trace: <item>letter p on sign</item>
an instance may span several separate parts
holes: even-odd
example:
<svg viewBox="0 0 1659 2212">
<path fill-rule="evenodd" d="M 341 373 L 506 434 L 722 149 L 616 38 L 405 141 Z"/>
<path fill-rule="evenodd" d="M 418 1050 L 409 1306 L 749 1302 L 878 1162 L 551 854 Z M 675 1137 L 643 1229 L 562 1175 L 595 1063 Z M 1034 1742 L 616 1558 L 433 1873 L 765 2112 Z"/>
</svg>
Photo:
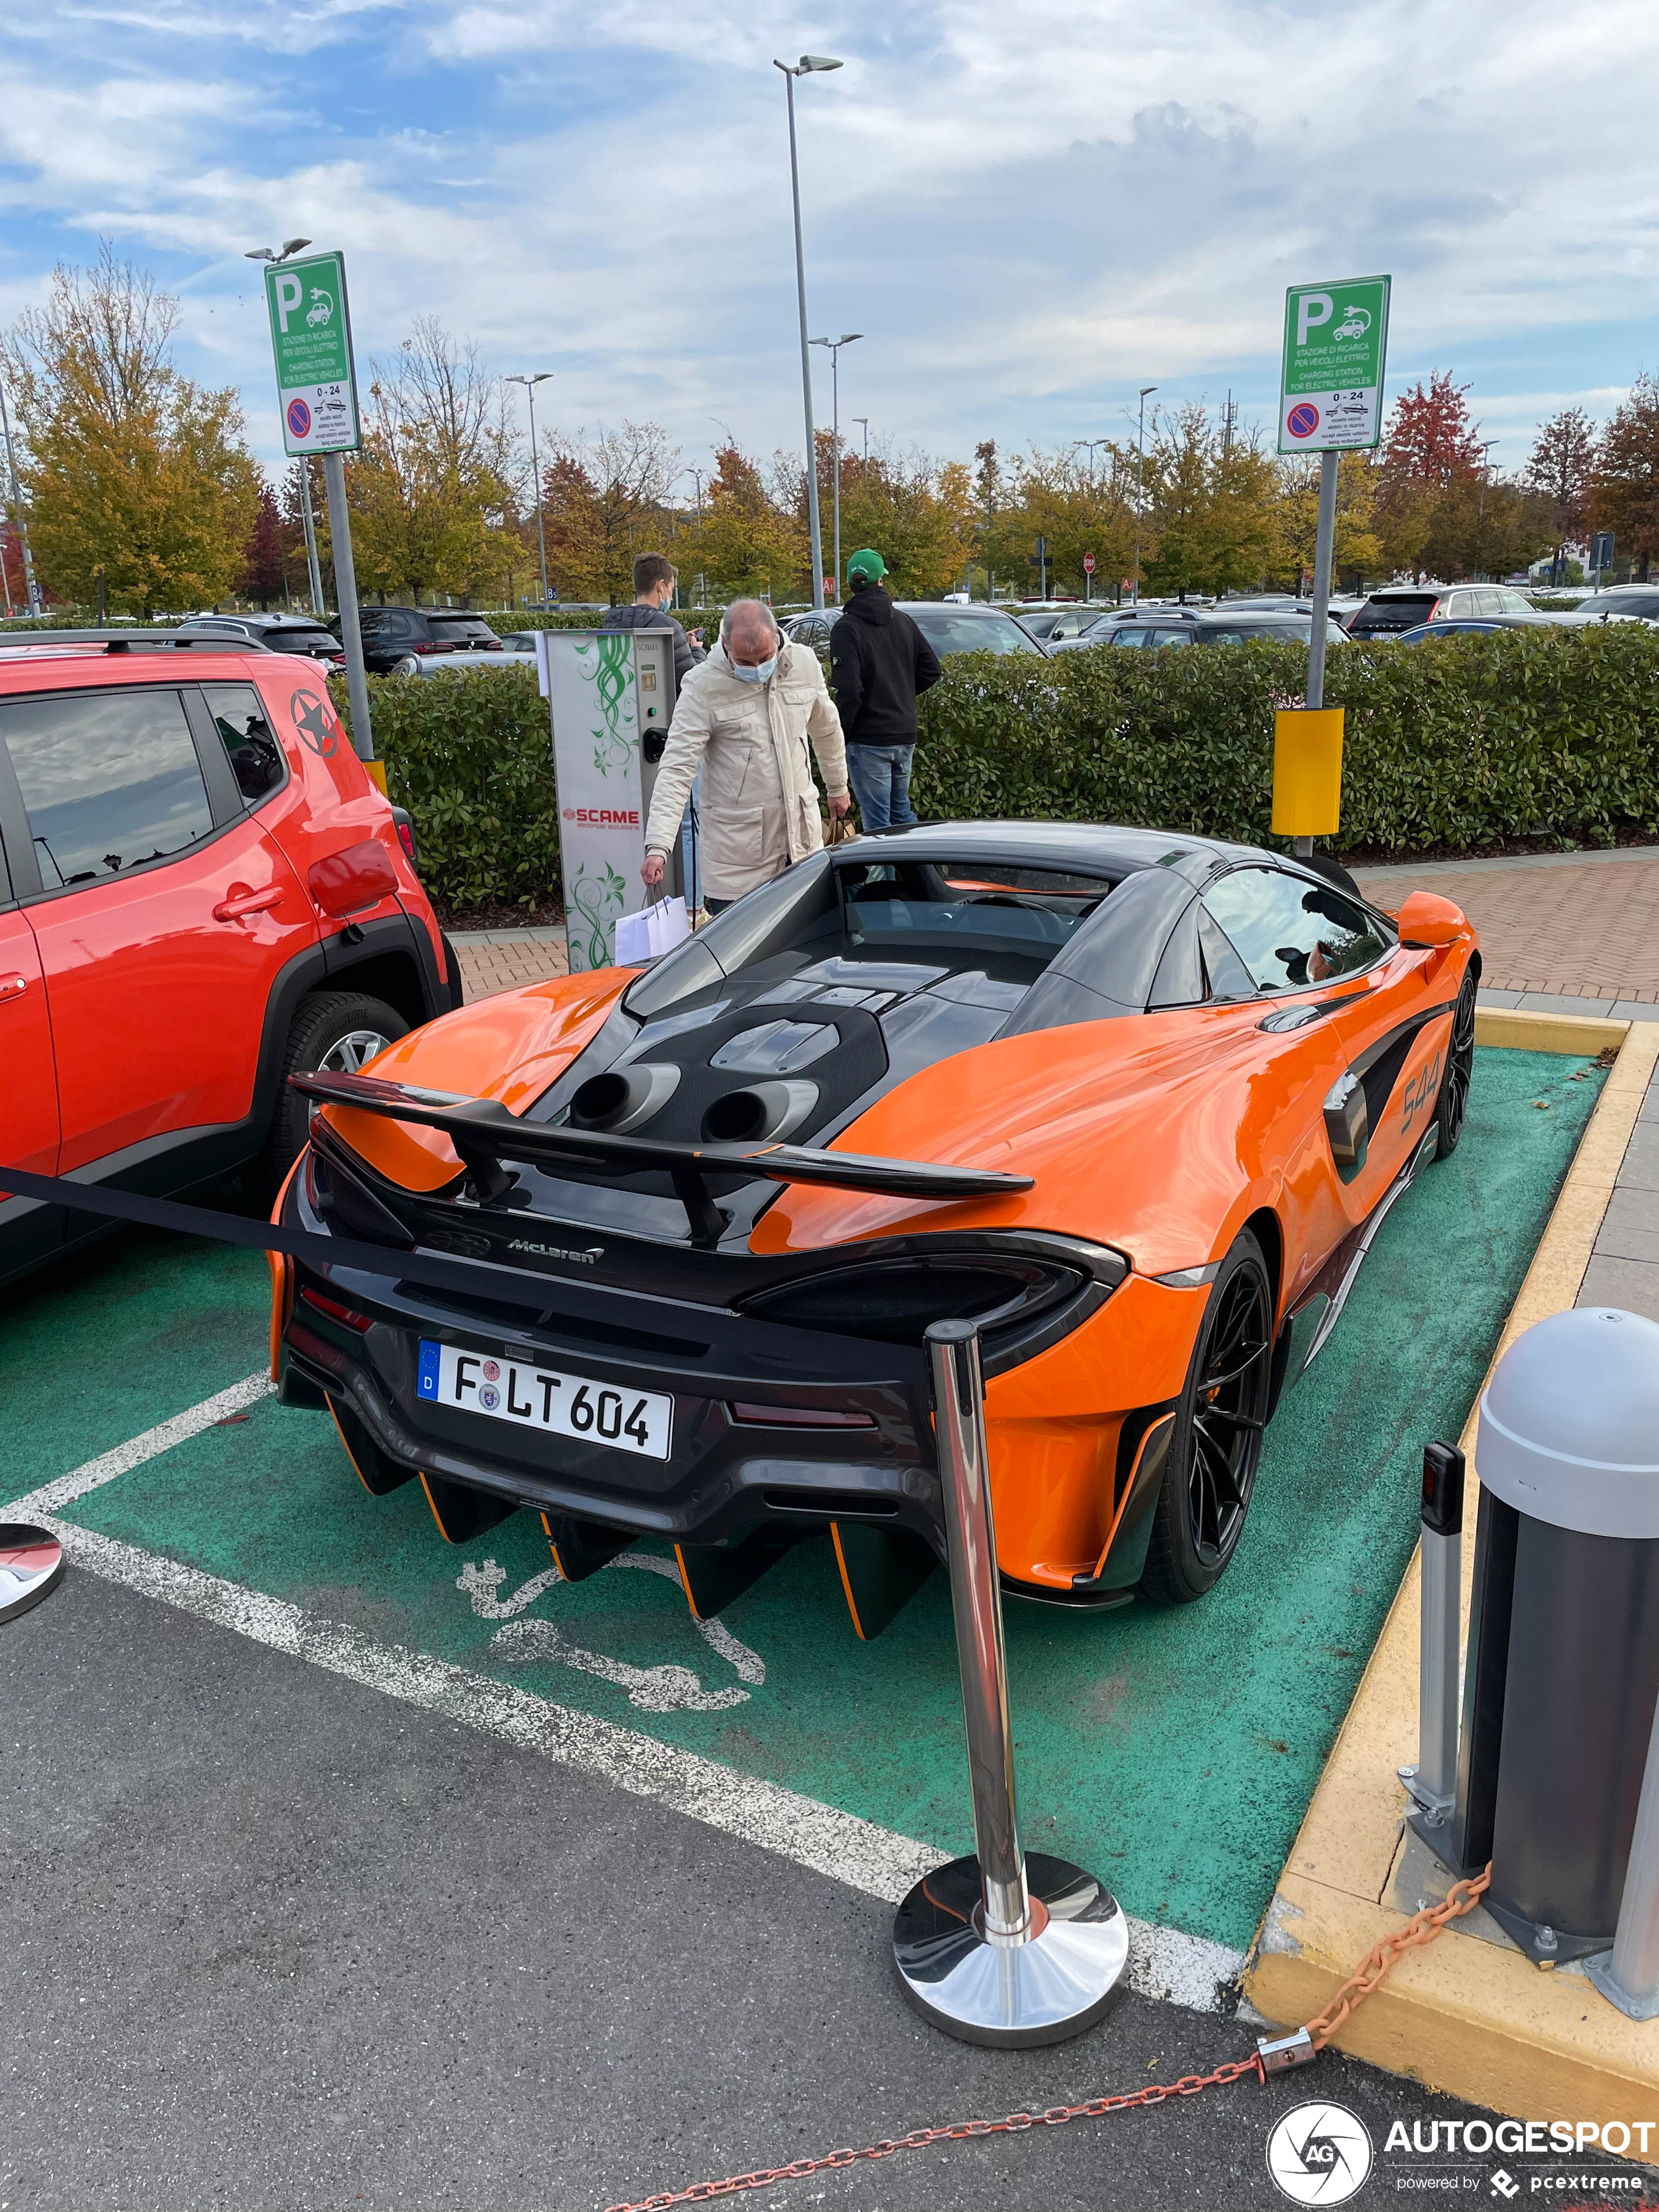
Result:
<svg viewBox="0 0 1659 2212">
<path fill-rule="evenodd" d="M 1311 331 L 1330 322 L 1334 314 L 1334 300 L 1328 293 L 1308 292 L 1300 296 L 1297 309 L 1297 343 L 1298 347 L 1306 346 Z"/>
<path fill-rule="evenodd" d="M 289 314 L 300 308 L 304 295 L 304 287 L 299 276 L 292 271 L 283 271 L 275 279 L 275 295 L 281 330 L 286 336 Z M 1304 301 L 1302 311 L 1305 316 L 1306 304 Z"/>
</svg>

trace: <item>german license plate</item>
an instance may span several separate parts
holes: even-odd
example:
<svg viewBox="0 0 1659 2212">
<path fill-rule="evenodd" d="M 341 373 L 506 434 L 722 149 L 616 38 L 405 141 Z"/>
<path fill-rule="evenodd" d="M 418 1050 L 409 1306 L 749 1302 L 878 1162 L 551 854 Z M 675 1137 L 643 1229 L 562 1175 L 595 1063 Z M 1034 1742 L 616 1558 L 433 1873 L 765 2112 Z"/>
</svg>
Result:
<svg viewBox="0 0 1659 2212">
<path fill-rule="evenodd" d="M 670 1395 L 621 1389 L 576 1375 L 560 1372 L 520 1358 L 481 1353 L 423 1339 L 419 1346 L 417 1394 L 422 1399 L 461 1411 L 664 1461 L 670 1455 L 673 1401 Z"/>
</svg>

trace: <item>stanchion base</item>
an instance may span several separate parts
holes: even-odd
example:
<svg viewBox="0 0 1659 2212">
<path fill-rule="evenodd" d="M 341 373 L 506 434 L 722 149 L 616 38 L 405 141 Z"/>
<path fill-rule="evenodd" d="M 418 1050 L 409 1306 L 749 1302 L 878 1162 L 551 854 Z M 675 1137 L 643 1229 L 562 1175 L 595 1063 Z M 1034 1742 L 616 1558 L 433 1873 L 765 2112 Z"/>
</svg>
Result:
<svg viewBox="0 0 1659 2212">
<path fill-rule="evenodd" d="M 1645 2021 L 1659 2017 L 1659 1994 L 1647 1998 L 1632 1995 L 1613 1978 L 1612 1972 L 1612 1952 L 1609 1948 L 1583 1960 L 1583 1972 L 1606 2000 L 1631 2019 Z"/>
<path fill-rule="evenodd" d="M 64 1559 L 60 1543 L 50 1532 L 33 1525 L 0 1522 L 0 1624 L 19 1615 L 45 1598 L 64 1574 Z"/>
<path fill-rule="evenodd" d="M 922 2017 L 957 2039 L 991 2047 L 1016 2048 L 1060 2042 L 1084 2032 L 1103 2014 L 1126 1970 L 1128 1954 L 1127 1917 L 1100 1882 L 1067 1862 L 1035 1853 L 1025 1859 L 1026 1878 L 1033 1908 L 1032 1933 L 1020 1943 L 993 1939 L 983 1933 L 980 1863 L 970 1855 L 938 1869 L 914 1887 L 896 1911 L 893 1939 L 895 1963 L 904 1995 Z"/>
</svg>

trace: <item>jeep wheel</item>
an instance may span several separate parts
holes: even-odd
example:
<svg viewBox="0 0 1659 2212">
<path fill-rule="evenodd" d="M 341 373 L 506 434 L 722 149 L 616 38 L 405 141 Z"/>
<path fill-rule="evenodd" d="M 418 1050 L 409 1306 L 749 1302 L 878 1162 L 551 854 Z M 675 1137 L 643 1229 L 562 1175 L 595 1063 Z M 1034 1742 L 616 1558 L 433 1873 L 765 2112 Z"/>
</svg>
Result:
<svg viewBox="0 0 1659 2212">
<path fill-rule="evenodd" d="M 301 1001 L 289 1032 L 278 1072 L 278 1087 L 264 1153 L 264 1178 L 275 1188 L 286 1175 L 306 1140 L 309 1103 L 289 1088 L 288 1078 L 295 1073 L 324 1071 L 354 1073 L 392 1042 L 407 1034 L 409 1024 L 386 1003 L 358 993 L 326 991 L 312 994 Z"/>
</svg>

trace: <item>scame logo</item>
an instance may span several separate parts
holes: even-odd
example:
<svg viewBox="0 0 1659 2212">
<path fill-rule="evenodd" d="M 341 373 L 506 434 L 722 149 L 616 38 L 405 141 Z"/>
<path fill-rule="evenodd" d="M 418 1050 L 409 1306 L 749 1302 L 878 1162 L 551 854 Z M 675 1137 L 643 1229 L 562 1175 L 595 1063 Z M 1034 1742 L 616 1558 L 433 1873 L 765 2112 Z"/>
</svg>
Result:
<svg viewBox="0 0 1659 2212">
<path fill-rule="evenodd" d="M 587 826 L 620 826 L 638 827 L 641 818 L 638 810 L 590 808 L 567 808 L 563 810 L 563 819 Z"/>
</svg>

